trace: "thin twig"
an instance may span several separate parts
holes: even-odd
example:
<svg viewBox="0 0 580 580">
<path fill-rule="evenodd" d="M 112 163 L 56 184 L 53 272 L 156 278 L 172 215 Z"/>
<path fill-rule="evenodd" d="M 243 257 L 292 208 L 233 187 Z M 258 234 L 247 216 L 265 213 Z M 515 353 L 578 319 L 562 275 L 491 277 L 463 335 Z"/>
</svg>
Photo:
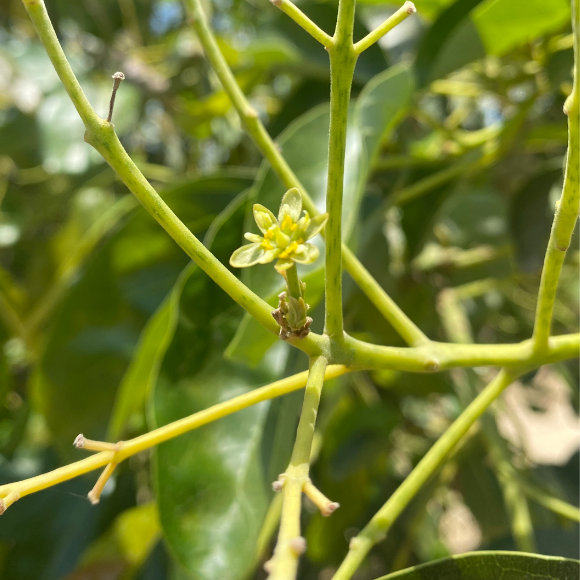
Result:
<svg viewBox="0 0 580 580">
<path fill-rule="evenodd" d="M 290 0 L 270 0 L 272 4 L 279 8 L 315 39 L 327 48 L 332 44 L 332 38 L 321 29 Z"/>
<path fill-rule="evenodd" d="M 309 482 L 310 459 L 316 419 L 327 366 L 327 359 L 321 356 L 312 360 L 308 377 L 296 438 L 290 463 L 286 471 L 280 479 L 282 485 L 283 499 L 281 522 L 277 543 L 272 559 L 266 563 L 265 568 L 269 573 L 269 580 L 293 580 L 296 576 L 299 556 L 305 551 L 306 546 L 305 541 L 300 534 L 300 520 L 302 492 L 305 484 Z"/>
<path fill-rule="evenodd" d="M 412 14 L 417 11 L 413 2 L 408 1 L 390 17 L 378 27 L 353 46 L 357 54 L 359 54 L 371 46 L 386 34 Z"/>
<path fill-rule="evenodd" d="M 114 105 L 117 91 L 121 82 L 126 78 L 122 72 L 117 72 L 112 75 L 112 77 L 114 80 L 110 101 L 108 114 L 107 118 L 107 122 L 111 123 Z"/>
<path fill-rule="evenodd" d="M 96 451 L 99 444 L 103 450 L 85 459 L 44 474 L 24 480 L 0 486 L 0 497 L 3 501 L 4 510 L 14 501 L 14 493 L 20 497 L 34 493 L 113 463 L 119 463 L 131 456 L 171 439 L 260 402 L 278 397 L 302 388 L 306 385 L 308 373 L 302 372 L 214 406 L 154 430 L 131 440 L 125 441 L 122 445 L 90 441 L 89 445 L 82 435 L 75 440 L 75 445 Z M 351 371 L 345 366 L 328 366 L 325 372 L 325 379 L 333 378 Z"/>
</svg>

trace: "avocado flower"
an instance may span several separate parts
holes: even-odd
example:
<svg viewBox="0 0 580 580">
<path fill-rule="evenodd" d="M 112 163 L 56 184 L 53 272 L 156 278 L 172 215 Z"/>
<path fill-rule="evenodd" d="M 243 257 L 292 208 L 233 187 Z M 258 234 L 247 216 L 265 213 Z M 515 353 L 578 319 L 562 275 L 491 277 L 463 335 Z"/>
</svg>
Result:
<svg viewBox="0 0 580 580">
<path fill-rule="evenodd" d="M 292 188 L 284 194 L 277 219 L 270 210 L 260 204 L 254 204 L 253 209 L 254 219 L 263 236 L 247 232 L 244 237 L 251 242 L 237 249 L 230 258 L 230 264 L 234 267 L 242 268 L 252 266 L 256 264 L 265 264 L 277 259 L 275 267 L 281 274 L 295 264 L 311 264 L 319 257 L 319 251 L 317 247 L 307 242 L 321 231 L 327 220 L 329 214 L 322 214 L 311 218 L 307 211 L 302 212 L 302 200 L 300 192 L 296 188 Z"/>
</svg>

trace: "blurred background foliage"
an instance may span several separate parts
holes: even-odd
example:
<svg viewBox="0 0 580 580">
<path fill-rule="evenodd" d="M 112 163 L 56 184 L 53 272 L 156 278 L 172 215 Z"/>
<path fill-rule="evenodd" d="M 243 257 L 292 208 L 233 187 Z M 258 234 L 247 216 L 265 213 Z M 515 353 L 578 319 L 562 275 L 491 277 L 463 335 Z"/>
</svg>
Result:
<svg viewBox="0 0 580 580">
<path fill-rule="evenodd" d="M 84 456 L 70 445 L 80 431 L 92 438 L 125 439 L 306 367 L 305 357 L 274 341 L 197 269 L 137 203 L 83 138 L 83 127 L 45 54 L 19 0 L 3 0 L 0 11 L 0 482 L 30 477 Z M 512 343 L 530 337 L 542 261 L 562 177 L 567 131 L 562 105 L 571 87 L 572 46 L 569 0 L 416 0 L 418 12 L 361 57 L 356 69 L 348 150 L 345 216 L 349 244 L 389 293 L 431 339 Z M 0 520 L 0 577 L 4 580 L 241 580 L 261 577 L 280 509 L 269 486 L 288 461 L 302 395 L 298 393 L 247 410 L 163 445 L 155 454 L 134 457 L 121 467 L 96 508 L 85 499 L 96 473 L 18 501 Z M 45 0 L 57 33 L 88 97 L 103 117 L 106 113 L 113 71 L 125 72 L 114 115 L 117 132 L 137 164 L 180 217 L 225 262 L 240 242 L 249 207 L 257 199 L 275 208 L 283 190 L 250 141 L 211 70 L 177 0 Z M 403 514 L 387 540 L 375 547 L 359 577 L 367 580 L 399 568 L 471 549 L 518 549 L 578 558 L 578 527 L 524 496 L 526 485 L 578 504 L 578 364 L 572 360 L 524 377 Z M 425 376 L 386 371 L 353 374 L 328 383 L 322 402 L 313 479 L 342 508 L 326 520 L 307 504 L 303 522 L 308 547 L 301 578 L 329 580 L 353 537 L 453 420 L 490 372 L 478 369 Z M 319 205 L 324 201 L 329 74 L 325 50 L 265 0 L 214 0 L 205 4 L 223 51 L 241 86 Z M 398 337 L 346 275 L 345 322 L 348 333 L 382 344 L 402 345 Z M 555 333 L 578 331 L 578 242 L 576 237 L 565 264 L 555 310 Z M 388 1 L 359 0 L 355 33 L 357 39 L 398 7 Z M 305 273 L 317 331 L 321 329 L 323 275 L 320 262 Z M 280 280 L 262 265 L 243 276 L 265 298 L 274 300 Z M 335 20 L 336 3 L 307 1 L 299 6 L 330 34 Z"/>
</svg>

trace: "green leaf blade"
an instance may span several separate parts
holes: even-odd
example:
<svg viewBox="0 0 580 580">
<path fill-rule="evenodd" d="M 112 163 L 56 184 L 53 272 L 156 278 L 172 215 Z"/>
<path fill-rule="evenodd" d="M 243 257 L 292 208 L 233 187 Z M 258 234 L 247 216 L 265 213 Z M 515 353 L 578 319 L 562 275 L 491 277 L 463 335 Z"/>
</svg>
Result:
<svg viewBox="0 0 580 580">
<path fill-rule="evenodd" d="M 569 559 L 512 552 L 483 551 L 464 554 L 421 565 L 385 576 L 376 580 L 508 580 L 527 580 L 532 578 L 536 580 L 575 580 L 580 574 L 580 561 Z"/>
</svg>

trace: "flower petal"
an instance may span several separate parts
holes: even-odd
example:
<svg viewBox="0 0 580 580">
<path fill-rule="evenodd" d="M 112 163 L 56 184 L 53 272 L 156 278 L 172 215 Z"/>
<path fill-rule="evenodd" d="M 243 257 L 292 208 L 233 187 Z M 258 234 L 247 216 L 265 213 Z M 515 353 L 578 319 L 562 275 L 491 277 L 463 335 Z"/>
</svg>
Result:
<svg viewBox="0 0 580 580">
<path fill-rule="evenodd" d="M 309 213 L 305 210 L 304 209 L 303 216 L 297 223 L 298 227 L 295 233 L 293 234 L 296 236 L 304 236 L 304 232 L 307 230 L 310 219 Z"/>
<path fill-rule="evenodd" d="M 283 249 L 287 247 L 290 242 L 290 237 L 282 232 L 279 228 L 276 228 L 274 234 L 275 232 L 275 241 L 277 246 L 281 249 Z"/>
<path fill-rule="evenodd" d="M 277 225 L 277 220 L 273 213 L 268 209 L 260 204 L 254 204 L 253 209 L 254 218 L 260 230 L 264 233 L 273 225 Z"/>
<path fill-rule="evenodd" d="M 297 188 L 290 188 L 284 195 L 282 199 L 278 217 L 279 221 L 281 224 L 286 214 L 291 218 L 293 222 L 298 222 L 302 208 L 302 200 L 300 192 Z"/>
<path fill-rule="evenodd" d="M 280 272 L 284 271 L 288 269 L 294 265 L 293 261 L 289 259 L 279 259 L 277 263 L 275 265 L 275 269 Z"/>
<path fill-rule="evenodd" d="M 310 219 L 305 231 L 305 239 L 307 240 L 312 238 L 316 235 L 322 230 L 326 223 L 328 219 L 328 214 L 324 213 L 314 217 Z"/>
<path fill-rule="evenodd" d="M 291 258 L 294 262 L 302 264 L 312 264 L 319 256 L 319 251 L 317 247 L 312 244 L 300 244 L 297 248 L 292 254 Z"/>
<path fill-rule="evenodd" d="M 245 233 L 244 235 L 245 239 L 249 240 L 250 242 L 257 243 L 261 243 L 265 240 L 264 239 L 263 237 L 256 234 L 250 233 Z"/>
<path fill-rule="evenodd" d="M 259 243 L 254 243 L 245 245 L 235 250 L 230 259 L 230 264 L 234 267 L 240 268 L 247 267 L 257 264 L 263 257 L 266 252 Z"/>
<path fill-rule="evenodd" d="M 280 251 L 276 249 L 274 250 L 269 250 L 265 251 L 264 255 L 259 261 L 260 264 L 265 264 L 270 262 L 274 260 L 280 252 L 278 252 Z"/>
</svg>

